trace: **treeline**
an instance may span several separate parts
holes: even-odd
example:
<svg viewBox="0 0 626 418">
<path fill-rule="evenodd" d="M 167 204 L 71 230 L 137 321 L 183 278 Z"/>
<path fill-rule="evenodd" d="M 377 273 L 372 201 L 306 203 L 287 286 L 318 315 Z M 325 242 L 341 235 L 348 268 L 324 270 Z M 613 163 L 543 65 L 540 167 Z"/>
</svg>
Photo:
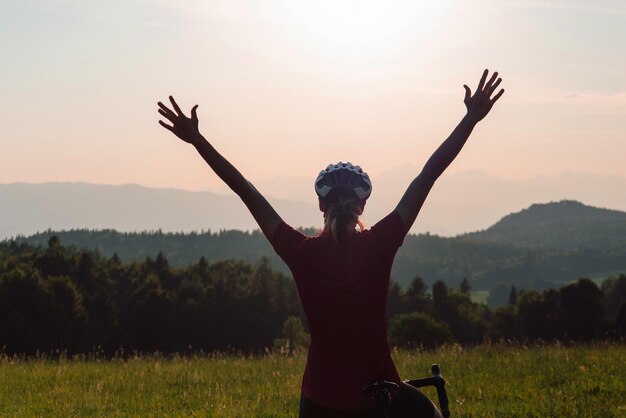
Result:
<svg viewBox="0 0 626 418">
<path fill-rule="evenodd" d="M 166 256 L 160 253 L 154 258 L 124 263 L 115 255 L 107 258 L 96 253 L 63 246 L 57 237 L 52 237 L 45 248 L 14 242 L 0 244 L 0 353 L 30 353 L 63 350 L 71 353 L 99 351 L 112 354 L 118 352 L 187 352 L 220 350 L 261 351 L 278 343 L 302 344 L 306 342 L 301 325 L 303 316 L 293 280 L 287 275 L 272 270 L 267 258 L 253 264 L 240 261 L 228 260 L 209 263 L 203 258 L 184 267 L 171 267 Z M 479 343 L 487 339 L 585 341 L 626 336 L 626 275 L 606 280 L 600 289 L 591 280 L 583 279 L 557 290 L 511 292 L 509 305 L 493 310 L 485 305 L 472 302 L 469 296 L 470 282 L 465 279 L 457 290 L 438 280 L 430 289 L 421 277 L 414 278 L 406 290 L 393 282 L 389 291 L 390 342 L 399 346 L 414 344 L 432 346 L 453 341 L 463 344 Z"/>
<path fill-rule="evenodd" d="M 392 278 L 406 288 L 417 273 L 430 285 L 439 280 L 453 284 L 460 277 L 468 277 L 475 289 L 489 290 L 500 282 L 514 283 L 523 288 L 549 289 L 571 281 L 573 277 L 582 277 L 604 272 L 626 271 L 626 239 L 603 247 L 579 247 L 567 249 L 548 249 L 526 248 L 504 243 L 481 242 L 465 237 L 447 238 L 425 234 L 407 236 L 397 254 L 392 273 Z M 251 233 L 236 231 L 209 232 L 184 234 L 163 232 L 123 233 L 111 230 L 96 231 L 74 230 L 61 232 L 50 231 L 27 238 L 20 238 L 16 241 L 45 246 L 51 236 L 58 236 L 64 243 L 87 249 L 96 250 L 109 257 L 116 253 L 123 262 L 140 261 L 161 251 L 173 266 L 185 266 L 203 257 L 209 262 L 234 258 L 254 263 L 265 256 L 270 262 L 273 269 L 289 275 L 288 267 L 275 254 L 264 236 L 258 230 Z M 311 229 L 304 233 L 314 233 Z"/>
<path fill-rule="evenodd" d="M 110 229 L 96 230 L 76 229 L 64 231 L 47 231 L 27 237 L 19 237 L 14 240 L 20 243 L 45 246 L 52 236 L 58 237 L 65 245 L 74 246 L 80 249 L 95 250 L 108 257 L 116 254 L 122 262 L 142 261 L 161 252 L 166 256 L 170 264 L 176 267 L 185 266 L 198 260 L 203 256 L 208 262 L 220 260 L 238 259 L 253 263 L 264 257 L 271 258 L 274 266 L 284 273 L 288 273 L 288 268 L 273 262 L 280 260 L 273 252 L 271 246 L 260 230 L 249 232 L 237 230 L 227 230 L 216 232 L 206 231 L 200 232 L 178 233 L 158 231 L 130 232 L 120 232 Z"/>
<path fill-rule="evenodd" d="M 162 253 L 141 262 L 122 263 L 116 254 L 109 258 L 91 252 L 64 247 L 56 237 L 52 237 L 46 249 L 13 242 L 0 245 L 0 350 L 9 353 L 28 353 L 61 349 L 72 353 L 98 351 L 112 353 L 120 350 L 148 352 L 176 352 L 224 350 L 256 351 L 272 346 L 274 339 L 281 336 L 283 323 L 291 316 L 302 316 L 295 286 L 291 278 L 271 270 L 266 258 L 254 265 L 241 261 L 230 260 L 208 263 L 202 258 L 186 267 L 172 268 Z"/>
<path fill-rule="evenodd" d="M 513 283 L 525 288 L 545 289 L 559 287 L 577 277 L 583 277 L 602 272 L 626 271 L 626 240 L 620 245 L 597 248 L 578 248 L 566 250 L 549 250 L 520 247 L 509 244 L 474 241 L 463 237 L 449 238 L 429 235 L 407 236 L 394 261 L 393 278 L 404 278 L 400 281 L 404 288 L 417 273 L 429 284 L 439 281 L 454 283 L 461 277 L 469 278 L 475 289 L 489 290 L 500 282 Z"/>
<path fill-rule="evenodd" d="M 459 288 L 452 288 L 440 281 L 434 283 L 430 292 L 421 277 L 415 278 L 405 293 L 396 284 L 392 285 L 389 296 L 390 344 L 402 346 L 419 345 L 432 347 L 446 343 L 475 344 L 487 341 L 499 341 L 504 340 L 524 343 L 538 341 L 578 342 L 611 339 L 620 339 L 626 337 L 626 275 L 622 275 L 604 280 L 600 288 L 591 280 L 583 278 L 558 289 L 518 291 L 515 286 L 510 286 L 509 303 L 496 309 L 472 301 L 469 294 L 471 286 L 467 279 L 463 279 Z"/>
</svg>

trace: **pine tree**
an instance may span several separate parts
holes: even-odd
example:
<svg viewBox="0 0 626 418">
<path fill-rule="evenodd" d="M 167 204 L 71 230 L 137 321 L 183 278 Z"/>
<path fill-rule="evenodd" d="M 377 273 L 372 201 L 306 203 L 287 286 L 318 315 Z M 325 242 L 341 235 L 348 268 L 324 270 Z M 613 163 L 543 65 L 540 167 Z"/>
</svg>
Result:
<svg viewBox="0 0 626 418">
<path fill-rule="evenodd" d="M 471 286 L 468 279 L 467 278 L 463 278 L 460 285 L 460 291 L 465 294 L 469 294 L 471 289 Z"/>
<path fill-rule="evenodd" d="M 511 305 L 516 305 L 518 297 L 518 294 L 515 285 L 512 285 L 511 288 L 509 296 L 508 303 Z"/>
</svg>

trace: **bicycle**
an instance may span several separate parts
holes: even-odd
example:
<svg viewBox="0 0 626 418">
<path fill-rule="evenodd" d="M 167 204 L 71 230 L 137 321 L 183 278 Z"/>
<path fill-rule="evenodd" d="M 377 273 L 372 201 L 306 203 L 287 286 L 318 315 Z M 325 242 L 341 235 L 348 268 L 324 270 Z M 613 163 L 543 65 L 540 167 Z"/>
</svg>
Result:
<svg viewBox="0 0 626 418">
<path fill-rule="evenodd" d="M 441 413 L 446 418 L 450 417 L 449 403 L 445 386 L 445 381 L 441 374 L 440 366 L 434 363 L 431 367 L 432 377 L 415 379 L 403 381 L 403 383 L 408 384 L 416 388 L 431 386 L 435 386 L 437 390 L 438 400 Z M 388 409 L 391 399 L 391 392 L 400 388 L 397 383 L 381 379 L 364 387 L 360 392 L 365 396 L 369 396 L 377 406 L 383 406 L 388 417 Z"/>
</svg>

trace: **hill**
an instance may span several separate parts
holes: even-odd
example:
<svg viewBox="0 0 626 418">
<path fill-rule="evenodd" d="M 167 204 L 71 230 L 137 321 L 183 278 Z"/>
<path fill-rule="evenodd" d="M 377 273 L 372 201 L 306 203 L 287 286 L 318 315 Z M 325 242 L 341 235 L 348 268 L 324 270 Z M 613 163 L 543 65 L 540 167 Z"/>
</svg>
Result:
<svg viewBox="0 0 626 418">
<path fill-rule="evenodd" d="M 527 247 L 569 250 L 579 248 L 605 248 L 626 245 L 626 212 L 588 206 L 576 201 L 564 200 L 562 201 L 543 204 L 535 204 L 519 212 L 508 215 L 486 230 L 463 235 L 464 238 L 475 241 L 504 243 Z"/>
<path fill-rule="evenodd" d="M 405 288 L 417 274 L 430 284 L 439 279 L 456 286 L 464 278 L 469 278 L 474 289 L 489 289 L 499 282 L 515 284 L 519 287 L 542 289 L 601 272 L 626 271 L 626 234 L 619 232 L 626 224 L 622 219 L 624 213 L 588 207 L 577 202 L 560 202 L 533 206 L 523 211 L 507 216 L 495 225 L 497 231 L 508 228 L 512 231 L 510 238 L 503 232 L 498 241 L 485 235 L 491 230 L 450 238 L 427 234 L 408 235 L 398 253 L 391 276 Z M 229 231 L 194 233 L 167 233 L 163 232 L 123 233 L 112 230 L 71 230 L 67 231 L 49 231 L 18 239 L 18 241 L 45 246 L 52 234 L 58 236 L 64 244 L 97 250 L 110 257 L 115 252 L 123 261 L 142 260 L 162 251 L 173 266 L 184 266 L 203 257 L 210 261 L 234 258 L 254 262 L 266 256 L 275 269 L 289 275 L 289 270 L 275 254 L 267 241 L 260 232 Z M 553 246 L 539 245 L 547 240 L 543 236 L 554 236 Z M 559 231 L 568 231 L 569 235 L 560 239 Z M 526 246 L 521 246 L 521 237 L 525 237 Z M 610 228 L 604 228 L 604 224 L 611 224 Z"/>
</svg>

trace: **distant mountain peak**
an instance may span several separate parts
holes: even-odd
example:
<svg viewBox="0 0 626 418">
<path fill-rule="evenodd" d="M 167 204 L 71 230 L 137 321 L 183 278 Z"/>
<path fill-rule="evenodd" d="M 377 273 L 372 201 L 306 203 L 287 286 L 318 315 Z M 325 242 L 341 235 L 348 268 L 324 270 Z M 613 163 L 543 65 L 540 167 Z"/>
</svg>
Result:
<svg viewBox="0 0 626 418">
<path fill-rule="evenodd" d="M 583 222 L 605 220 L 626 220 L 626 212 L 595 207 L 583 204 L 582 202 L 575 200 L 561 200 L 561 201 L 542 203 L 536 203 L 525 209 L 519 212 L 508 215 L 503 218 L 489 229 L 493 229 L 515 227 L 521 226 L 526 227 L 530 227 L 548 224 L 560 224 L 572 222 Z"/>
<path fill-rule="evenodd" d="M 589 206 L 575 200 L 561 200 L 561 201 L 533 204 L 527 208 L 504 217 L 498 222 L 486 230 L 463 236 L 474 240 L 508 243 L 526 246 L 533 246 L 557 248 L 576 248 L 580 246 L 622 245 L 626 243 L 626 212 Z"/>
</svg>

